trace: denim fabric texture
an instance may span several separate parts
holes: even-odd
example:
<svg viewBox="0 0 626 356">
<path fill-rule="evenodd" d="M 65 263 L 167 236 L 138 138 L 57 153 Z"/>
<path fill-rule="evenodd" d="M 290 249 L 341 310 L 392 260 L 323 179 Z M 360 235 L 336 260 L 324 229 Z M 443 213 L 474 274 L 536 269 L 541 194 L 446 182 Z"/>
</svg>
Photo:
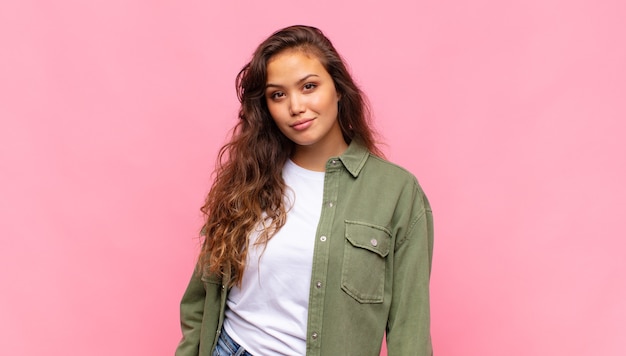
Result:
<svg viewBox="0 0 626 356">
<path fill-rule="evenodd" d="M 213 356 L 253 356 L 242 347 L 235 342 L 227 333 L 224 329 L 222 329 L 215 348 L 213 352 Z"/>
</svg>

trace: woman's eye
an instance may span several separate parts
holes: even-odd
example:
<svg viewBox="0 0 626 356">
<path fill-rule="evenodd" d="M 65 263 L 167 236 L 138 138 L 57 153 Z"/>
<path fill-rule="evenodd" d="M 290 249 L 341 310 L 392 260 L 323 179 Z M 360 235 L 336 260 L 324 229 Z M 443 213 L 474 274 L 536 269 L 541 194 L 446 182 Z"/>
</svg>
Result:
<svg viewBox="0 0 626 356">
<path fill-rule="evenodd" d="M 304 89 L 307 90 L 311 90 L 315 88 L 316 86 L 316 84 L 312 83 L 308 83 L 304 85 Z"/>
<path fill-rule="evenodd" d="M 272 93 L 270 97 L 275 100 L 280 98 L 284 96 L 284 93 L 280 92 L 276 92 Z"/>
</svg>

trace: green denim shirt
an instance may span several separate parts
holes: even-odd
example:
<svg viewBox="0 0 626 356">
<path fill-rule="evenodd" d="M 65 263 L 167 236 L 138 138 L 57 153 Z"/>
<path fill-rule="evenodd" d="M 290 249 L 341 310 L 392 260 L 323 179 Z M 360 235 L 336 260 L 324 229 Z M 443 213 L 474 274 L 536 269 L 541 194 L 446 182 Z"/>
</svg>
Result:
<svg viewBox="0 0 626 356">
<path fill-rule="evenodd" d="M 432 212 L 427 199 L 414 176 L 406 170 L 371 154 L 354 140 L 342 156 L 328 159 L 325 173 L 323 205 L 315 242 L 309 300 L 306 355 L 341 355 L 378 356 L 385 331 L 389 356 L 432 355 L 430 332 L 429 285 L 433 246 L 433 229 Z M 181 301 L 180 311 L 183 336 L 176 351 L 177 356 L 210 356 L 222 327 L 228 291 L 214 276 L 194 273 Z"/>
</svg>

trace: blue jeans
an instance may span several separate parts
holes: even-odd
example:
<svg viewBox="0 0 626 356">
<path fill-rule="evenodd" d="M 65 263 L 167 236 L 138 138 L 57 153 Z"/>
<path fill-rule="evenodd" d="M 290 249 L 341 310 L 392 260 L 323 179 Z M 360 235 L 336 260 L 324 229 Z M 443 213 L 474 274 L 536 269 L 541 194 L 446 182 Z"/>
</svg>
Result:
<svg viewBox="0 0 626 356">
<path fill-rule="evenodd" d="M 252 354 L 246 351 L 243 347 L 239 345 L 226 333 L 225 329 L 222 328 L 217 344 L 213 352 L 213 356 L 253 356 Z"/>
</svg>

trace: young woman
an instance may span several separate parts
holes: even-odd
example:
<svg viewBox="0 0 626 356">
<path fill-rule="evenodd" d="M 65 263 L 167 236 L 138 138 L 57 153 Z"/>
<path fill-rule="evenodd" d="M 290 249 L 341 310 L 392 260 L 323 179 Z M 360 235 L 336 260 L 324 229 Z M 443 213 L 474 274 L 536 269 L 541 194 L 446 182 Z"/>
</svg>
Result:
<svg viewBox="0 0 626 356">
<path fill-rule="evenodd" d="M 385 332 L 389 355 L 431 355 L 429 300 L 429 281 L 433 242 L 432 211 L 416 179 L 407 171 L 382 159 L 368 123 L 369 115 L 363 96 L 331 42 L 316 27 L 294 26 L 277 31 L 262 43 L 236 78 L 240 103 L 239 119 L 231 139 L 220 151 L 214 182 L 202 210 L 206 217 L 199 262 L 181 302 L 182 338 L 176 352 L 177 356 L 206 355 L 379 355 Z"/>
</svg>

